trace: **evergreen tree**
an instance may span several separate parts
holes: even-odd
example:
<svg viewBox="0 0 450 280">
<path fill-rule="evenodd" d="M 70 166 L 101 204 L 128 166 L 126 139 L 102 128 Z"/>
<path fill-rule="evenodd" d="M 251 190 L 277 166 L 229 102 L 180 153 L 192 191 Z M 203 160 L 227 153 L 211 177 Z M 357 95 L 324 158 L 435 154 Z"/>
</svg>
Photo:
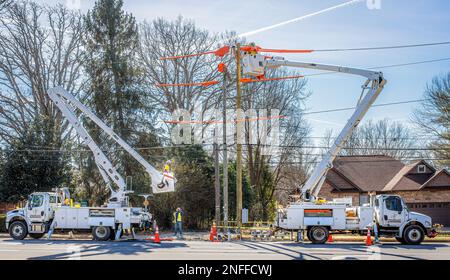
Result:
<svg viewBox="0 0 450 280">
<path fill-rule="evenodd" d="M 177 177 L 176 193 L 157 194 L 151 199 L 150 210 L 154 214 L 158 224 L 166 227 L 170 227 L 172 222 L 172 215 L 177 207 L 181 207 L 184 211 L 184 224 L 187 228 L 202 229 L 206 229 L 210 226 L 210 222 L 214 216 L 214 171 L 212 158 L 198 145 L 192 145 L 179 148 L 174 148 L 170 153 L 173 159 L 175 176 Z"/>
<path fill-rule="evenodd" d="M 60 150 L 62 143 L 58 133 L 52 120 L 47 118 L 39 118 L 31 125 L 29 130 L 15 140 L 11 146 L 4 150 L 5 155 L 0 180 L 0 196 L 3 201 L 14 203 L 27 198 L 27 196 L 33 192 L 40 191 L 50 191 L 56 187 L 69 187 L 71 178 L 70 175 L 70 168 L 68 162 L 68 155 Z"/>
<path fill-rule="evenodd" d="M 98 0 L 92 10 L 88 11 L 85 17 L 86 32 L 84 41 L 85 45 L 86 70 L 89 78 L 88 92 L 90 97 L 88 101 L 95 114 L 104 121 L 123 139 L 132 146 L 140 145 L 148 146 L 159 142 L 152 131 L 152 126 L 143 111 L 141 85 L 142 72 L 136 59 L 136 53 L 139 42 L 138 31 L 135 18 L 130 14 L 125 13 L 122 8 L 123 0 Z M 119 168 L 119 172 L 125 176 L 133 176 L 133 188 L 148 188 L 145 192 L 149 192 L 149 179 L 142 175 L 143 169 L 137 162 L 99 130 L 94 124 L 88 121 L 86 126 L 95 141 L 105 150 L 114 151 L 109 155 L 114 164 Z M 83 193 L 97 205 L 109 195 L 99 174 L 91 155 L 89 159 L 80 159 L 81 174 L 80 178 L 84 189 Z"/>
</svg>

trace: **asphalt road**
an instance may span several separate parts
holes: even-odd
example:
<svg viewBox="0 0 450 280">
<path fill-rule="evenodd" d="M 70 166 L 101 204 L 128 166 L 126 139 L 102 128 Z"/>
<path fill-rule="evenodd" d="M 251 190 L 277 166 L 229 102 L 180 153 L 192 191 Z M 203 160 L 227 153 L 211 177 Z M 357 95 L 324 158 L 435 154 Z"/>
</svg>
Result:
<svg viewBox="0 0 450 280">
<path fill-rule="evenodd" d="M 105 242 L 66 240 L 32 240 L 16 241 L 9 239 L 0 239 L 0 259 L 71 259 L 75 260 L 100 259 L 145 259 L 170 260 L 174 259 L 183 260 L 200 260 L 204 259 L 213 260 L 276 260 L 299 259 L 311 260 L 328 259 L 371 259 L 375 260 L 382 259 L 404 259 L 408 260 L 429 259 L 450 259 L 450 243 L 426 243 L 419 246 L 405 246 L 394 243 L 385 244 L 378 246 L 367 247 L 358 243 L 338 243 L 319 245 L 315 245 L 307 243 L 303 244 L 291 242 L 244 242 L 214 243 L 203 241 L 168 241 L 161 244 L 154 244 L 150 242 L 136 241 Z"/>
</svg>

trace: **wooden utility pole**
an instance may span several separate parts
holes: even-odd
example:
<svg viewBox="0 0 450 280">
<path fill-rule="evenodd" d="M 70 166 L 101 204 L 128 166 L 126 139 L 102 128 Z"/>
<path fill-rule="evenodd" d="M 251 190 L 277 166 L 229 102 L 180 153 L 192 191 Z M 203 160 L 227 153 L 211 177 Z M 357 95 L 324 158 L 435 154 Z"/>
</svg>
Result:
<svg viewBox="0 0 450 280">
<path fill-rule="evenodd" d="M 222 64 L 223 81 L 222 88 L 223 115 L 223 150 L 222 148 L 223 154 L 223 212 L 224 230 L 227 234 L 228 237 L 230 237 L 228 230 L 228 173 L 227 142 L 227 111 L 226 113 L 227 107 L 227 78 L 231 80 L 230 74 L 227 69 L 225 64 Z"/>
<path fill-rule="evenodd" d="M 243 120 L 238 119 L 241 117 L 239 113 L 241 108 L 241 62 L 240 43 L 236 43 L 236 54 L 235 52 L 236 60 L 236 84 L 236 88 L 237 92 L 236 99 L 236 115 L 237 121 L 236 126 L 237 136 L 236 167 L 236 214 L 237 226 L 240 228 L 242 224 L 242 145 L 243 144 L 239 143 L 240 139 L 239 135 L 243 132 L 238 130 L 240 127 L 239 122 Z"/>
<path fill-rule="evenodd" d="M 215 143 L 213 145 L 215 161 L 215 221 L 217 226 L 221 225 L 220 224 L 220 207 L 221 203 L 220 198 L 220 180 L 219 159 L 219 149 L 216 136 L 214 139 Z"/>
</svg>

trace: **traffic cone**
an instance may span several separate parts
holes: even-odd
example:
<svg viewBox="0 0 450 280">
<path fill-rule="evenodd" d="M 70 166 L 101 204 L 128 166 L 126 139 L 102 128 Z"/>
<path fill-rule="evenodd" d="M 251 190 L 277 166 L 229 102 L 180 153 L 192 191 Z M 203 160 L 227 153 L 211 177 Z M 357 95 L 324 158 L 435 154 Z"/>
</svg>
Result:
<svg viewBox="0 0 450 280">
<path fill-rule="evenodd" d="M 367 231 L 367 236 L 365 244 L 367 245 L 365 246 L 372 246 L 371 232 L 369 227 Z"/>
<path fill-rule="evenodd" d="M 214 221 L 211 227 L 210 236 L 210 241 L 213 242 L 215 237 L 217 233 L 217 231 Z"/>
<path fill-rule="evenodd" d="M 157 225 L 155 227 L 155 236 L 153 240 L 153 243 L 159 243 L 157 244 L 161 243 L 160 237 L 159 234 L 159 229 Z"/>
<path fill-rule="evenodd" d="M 332 233 L 330 231 L 329 233 L 327 242 L 329 243 L 333 243 Z"/>
</svg>

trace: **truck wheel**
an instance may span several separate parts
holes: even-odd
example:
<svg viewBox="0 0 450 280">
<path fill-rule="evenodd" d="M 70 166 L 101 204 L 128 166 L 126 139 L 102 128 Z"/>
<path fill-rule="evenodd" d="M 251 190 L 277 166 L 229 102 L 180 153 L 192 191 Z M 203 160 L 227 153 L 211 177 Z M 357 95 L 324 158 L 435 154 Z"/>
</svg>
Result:
<svg viewBox="0 0 450 280">
<path fill-rule="evenodd" d="M 12 223 L 9 228 L 9 233 L 12 238 L 16 240 L 22 240 L 27 236 L 28 232 L 27 226 L 25 222 L 21 221 L 16 221 Z"/>
<path fill-rule="evenodd" d="M 406 244 L 405 240 L 403 239 L 405 238 L 399 237 L 395 237 L 396 240 L 402 244 Z"/>
<path fill-rule="evenodd" d="M 403 237 L 406 243 L 407 244 L 412 245 L 416 245 L 420 244 L 423 240 L 425 236 L 423 231 L 421 227 L 417 225 L 409 225 L 404 231 Z"/>
<path fill-rule="evenodd" d="M 33 238 L 34 239 L 38 239 L 42 238 L 45 234 L 46 233 L 29 233 L 29 236 Z"/>
<path fill-rule="evenodd" d="M 102 226 L 98 226 L 93 228 L 92 233 L 94 240 L 101 241 L 106 241 L 110 238 L 111 234 L 111 230 L 110 227 Z"/>
<path fill-rule="evenodd" d="M 308 230 L 308 237 L 313 244 L 323 244 L 327 241 L 329 232 L 327 228 L 320 226 L 314 226 Z"/>
</svg>

